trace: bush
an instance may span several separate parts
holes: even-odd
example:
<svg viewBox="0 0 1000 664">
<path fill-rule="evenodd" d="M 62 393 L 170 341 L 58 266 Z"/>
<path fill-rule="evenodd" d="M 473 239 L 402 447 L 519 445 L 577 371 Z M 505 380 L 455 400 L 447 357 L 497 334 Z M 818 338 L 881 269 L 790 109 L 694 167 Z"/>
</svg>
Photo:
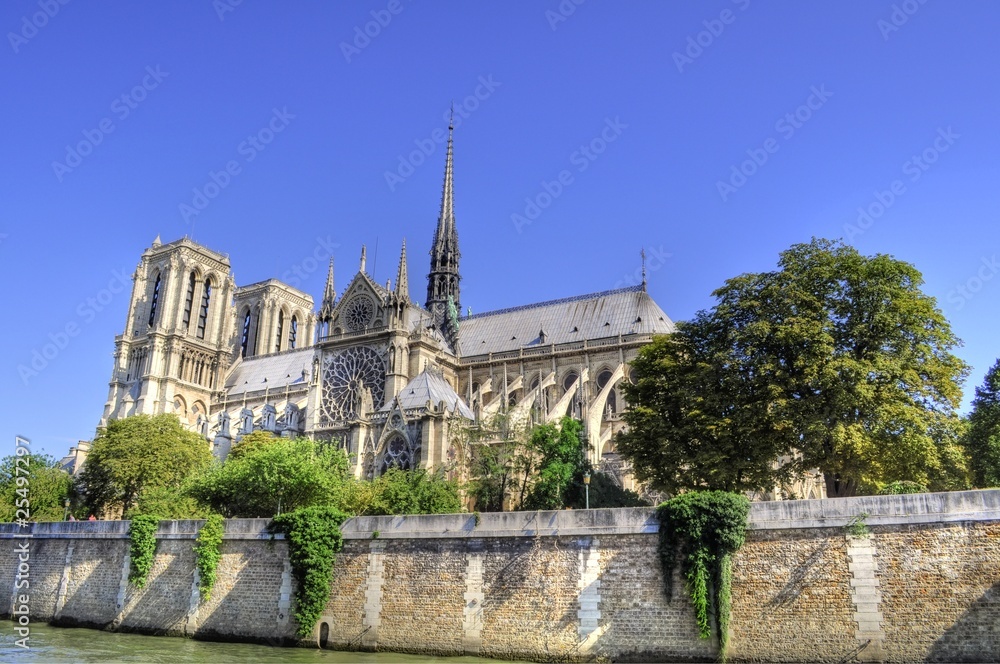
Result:
<svg viewBox="0 0 1000 664">
<path fill-rule="evenodd" d="M 446 479 L 441 474 L 429 474 L 424 470 L 404 471 L 393 468 L 372 481 L 352 482 L 347 488 L 344 503 L 345 511 L 359 515 L 435 514 L 462 512 L 462 505 L 457 483 Z"/>
<path fill-rule="evenodd" d="M 177 487 L 152 487 L 144 489 L 138 498 L 136 506 L 123 516 L 127 519 L 139 514 L 155 514 L 163 520 L 192 519 L 203 519 L 209 516 L 212 512 L 198 503 L 195 499 L 188 494 L 185 486 Z"/>
<path fill-rule="evenodd" d="M 187 490 L 198 502 L 227 517 L 270 517 L 282 511 L 290 511 L 314 505 L 341 505 L 347 479 L 348 460 L 344 452 L 326 444 L 306 439 L 287 439 L 277 438 L 270 442 L 261 442 L 258 437 L 257 442 L 224 463 L 216 463 L 190 483 Z"/>
<path fill-rule="evenodd" d="M 928 492 L 928 488 L 925 486 L 916 482 L 908 481 L 899 481 L 888 484 L 879 491 L 879 495 L 898 495 L 922 493 Z"/>
</svg>

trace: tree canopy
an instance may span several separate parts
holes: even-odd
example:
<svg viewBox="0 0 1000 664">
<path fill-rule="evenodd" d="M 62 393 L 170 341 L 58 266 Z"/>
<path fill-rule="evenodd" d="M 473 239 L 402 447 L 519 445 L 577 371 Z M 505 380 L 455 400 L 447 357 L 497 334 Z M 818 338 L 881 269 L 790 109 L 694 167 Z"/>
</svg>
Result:
<svg viewBox="0 0 1000 664">
<path fill-rule="evenodd" d="M 16 518 L 19 502 L 28 512 L 30 521 L 62 521 L 65 514 L 65 500 L 71 497 L 73 481 L 70 475 L 57 466 L 57 462 L 53 457 L 43 454 L 34 454 L 22 457 L 11 455 L 0 459 L 0 521 L 12 521 Z M 19 476 L 25 478 L 19 487 L 17 480 Z"/>
<path fill-rule="evenodd" d="M 98 431 L 79 477 L 79 485 L 88 509 L 93 513 L 100 514 L 110 509 L 127 513 L 135 506 L 143 492 L 164 487 L 179 487 L 185 479 L 211 462 L 212 457 L 207 441 L 196 433 L 184 429 L 174 414 L 163 414 L 155 416 L 139 415 L 112 421 Z"/>
<path fill-rule="evenodd" d="M 951 352 L 960 342 L 934 300 L 921 291 L 922 275 L 911 265 L 886 255 L 864 256 L 841 242 L 816 239 L 781 252 L 777 271 L 739 275 L 713 293 L 717 304 L 643 349 L 633 363 L 637 382 L 623 387 L 630 406 L 623 416 L 630 429 L 618 439 L 619 451 L 632 462 L 637 477 L 670 494 L 689 489 L 766 490 L 789 481 L 805 468 L 818 468 L 824 473 L 830 497 L 874 491 L 893 481 L 914 481 L 934 489 L 960 488 L 966 481 L 964 457 L 956 443 L 962 424 L 956 412 L 968 366 Z"/>
<path fill-rule="evenodd" d="M 446 479 L 440 474 L 430 474 L 422 469 L 406 471 L 391 467 L 387 472 L 370 481 L 351 480 L 347 487 L 347 496 L 342 507 L 348 513 L 359 515 L 391 515 L 456 513 L 462 511 L 462 504 L 457 483 Z"/>
<path fill-rule="evenodd" d="M 347 480 L 348 461 L 344 452 L 328 444 L 303 438 L 293 439 L 257 436 L 238 454 L 232 455 L 223 463 L 216 463 L 192 480 L 186 491 L 199 502 L 228 517 L 270 517 L 279 513 L 317 505 L 340 505 L 343 500 L 344 487 Z"/>
<path fill-rule="evenodd" d="M 988 487 L 1000 487 L 1000 361 L 999 359 L 987 373 L 982 386 L 976 388 L 976 394 L 968 421 L 968 428 L 962 442 L 967 452 L 975 486 L 983 488 Z"/>
<path fill-rule="evenodd" d="M 551 510 L 563 508 L 567 501 L 567 495 L 575 476 L 582 473 L 586 463 L 585 444 L 581 438 L 582 426 L 580 422 L 565 416 L 557 427 L 554 423 L 536 426 L 532 431 L 529 442 L 529 448 L 536 456 L 536 469 L 534 482 L 520 509 L 534 510 L 539 509 Z"/>
</svg>

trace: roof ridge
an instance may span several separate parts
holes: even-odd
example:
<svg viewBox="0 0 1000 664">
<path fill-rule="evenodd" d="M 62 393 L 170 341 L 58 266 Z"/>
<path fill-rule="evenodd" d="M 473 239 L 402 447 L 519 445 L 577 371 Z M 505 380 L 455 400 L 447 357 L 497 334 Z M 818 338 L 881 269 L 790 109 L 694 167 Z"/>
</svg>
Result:
<svg viewBox="0 0 1000 664">
<path fill-rule="evenodd" d="M 623 288 L 557 299 L 536 303 L 524 305 L 475 314 L 458 319 L 464 321 L 490 316 L 503 314 L 554 305 L 586 300 L 624 293 L 642 291 L 641 285 L 636 285 Z"/>
</svg>

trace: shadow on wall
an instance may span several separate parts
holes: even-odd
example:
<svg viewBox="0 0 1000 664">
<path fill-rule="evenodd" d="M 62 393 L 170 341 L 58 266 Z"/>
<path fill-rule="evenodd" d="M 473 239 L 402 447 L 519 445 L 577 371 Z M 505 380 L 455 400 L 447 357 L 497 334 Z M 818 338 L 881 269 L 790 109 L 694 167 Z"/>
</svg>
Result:
<svg viewBox="0 0 1000 664">
<path fill-rule="evenodd" d="M 115 547 L 116 540 L 108 540 L 104 542 L 98 541 L 96 546 L 85 547 L 78 544 L 72 559 L 65 602 L 60 617 L 53 619 L 51 623 L 66 626 L 92 627 L 102 629 L 110 625 L 117 615 L 116 603 L 123 564 L 124 547 Z"/>
<path fill-rule="evenodd" d="M 927 661 L 943 662 L 1000 662 L 1000 580 L 981 595 L 943 635 L 935 642 L 928 655 Z"/>
<path fill-rule="evenodd" d="M 262 644 L 275 647 L 294 645 L 297 623 L 291 613 L 295 607 L 283 607 L 279 604 L 282 594 L 284 558 L 287 550 L 284 546 L 276 546 L 274 542 L 254 548 L 255 542 L 224 540 L 221 547 L 221 558 L 217 570 L 217 578 L 209 599 L 199 604 L 197 625 L 193 627 L 193 636 L 199 639 L 232 642 L 237 641 Z"/>
<path fill-rule="evenodd" d="M 193 570 L 188 561 L 163 551 L 163 540 L 157 542 L 156 559 L 145 586 L 141 589 L 129 584 L 126 590 L 122 623 L 117 627 L 117 631 L 145 633 L 156 635 L 174 635 L 183 633 L 183 625 L 187 615 L 187 593 L 178 591 L 178 587 L 185 589 L 190 588 L 190 579 L 186 587 L 177 583 L 178 579 L 193 578 Z M 162 565 L 166 556 L 166 565 L 157 570 L 158 565 Z"/>
</svg>

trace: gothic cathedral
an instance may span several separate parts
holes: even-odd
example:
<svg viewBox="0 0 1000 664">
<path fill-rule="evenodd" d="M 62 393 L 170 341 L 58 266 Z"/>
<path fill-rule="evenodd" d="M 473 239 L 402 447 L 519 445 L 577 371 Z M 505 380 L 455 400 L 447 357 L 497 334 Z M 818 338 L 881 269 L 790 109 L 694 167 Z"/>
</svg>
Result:
<svg viewBox="0 0 1000 664">
<path fill-rule="evenodd" d="M 489 420 L 502 412 L 509 417 L 550 423 L 568 414 L 583 421 L 593 463 L 621 480 L 628 474 L 614 448 L 613 435 L 622 427 L 620 382 L 629 380 L 629 360 L 656 334 L 671 332 L 675 326 L 642 285 L 471 315 L 462 316 L 460 254 L 454 208 L 452 131 L 447 144 L 442 203 L 434 237 L 424 305 L 411 301 L 405 241 L 402 246 L 395 283 L 377 284 L 367 272 L 364 248 L 357 272 L 340 294 L 336 290 L 332 260 L 318 312 L 311 295 L 274 279 L 236 287 L 228 258 L 186 238 L 164 244 L 157 238 L 143 254 L 137 269 L 124 332 L 115 339 L 114 369 L 101 423 L 135 414 L 177 413 L 184 425 L 203 434 L 221 459 L 244 434 L 257 430 L 329 441 L 347 450 L 357 477 L 374 477 L 390 467 L 452 469 L 463 462 L 462 445 L 456 443 L 456 427 Z"/>
</svg>

